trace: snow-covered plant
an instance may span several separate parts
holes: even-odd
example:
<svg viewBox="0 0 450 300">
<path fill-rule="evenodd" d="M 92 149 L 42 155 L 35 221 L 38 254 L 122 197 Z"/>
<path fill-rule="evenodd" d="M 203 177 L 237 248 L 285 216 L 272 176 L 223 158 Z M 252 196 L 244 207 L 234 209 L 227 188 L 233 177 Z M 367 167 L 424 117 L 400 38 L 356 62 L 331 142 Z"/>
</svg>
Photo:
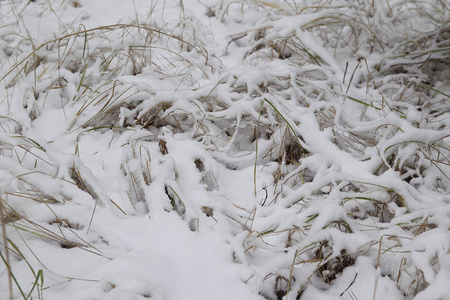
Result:
<svg viewBox="0 0 450 300">
<path fill-rule="evenodd" d="M 449 5 L 444 1 L 375 0 L 371 1 L 345 0 L 257 1 L 253 0 L 177 1 L 40 1 L 0 2 L 0 140 L 1 256 L 5 267 L 0 276 L 0 298 L 96 299 L 445 299 L 450 265 L 450 177 L 450 46 Z"/>
</svg>

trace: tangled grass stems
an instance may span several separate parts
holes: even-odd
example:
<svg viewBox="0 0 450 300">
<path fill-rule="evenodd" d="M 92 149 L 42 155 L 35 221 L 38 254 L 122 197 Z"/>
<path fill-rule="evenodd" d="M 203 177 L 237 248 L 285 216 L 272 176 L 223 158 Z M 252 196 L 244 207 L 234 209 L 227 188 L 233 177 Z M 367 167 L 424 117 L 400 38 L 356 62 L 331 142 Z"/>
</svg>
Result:
<svg viewBox="0 0 450 300">
<path fill-rule="evenodd" d="M 24 111 L 30 120 L 29 125 L 8 116 L 1 117 L 0 152 L 16 172 L 4 172 L 14 190 L 3 193 L 11 199 L 9 222 L 14 229 L 68 248 L 77 247 L 99 254 L 97 244 L 86 243 L 71 219 L 55 214 L 71 207 L 90 205 L 91 216 L 79 225 L 94 236 L 101 228 L 93 220 L 100 212 L 103 218 L 110 208 L 131 223 L 141 215 L 164 217 L 172 212 L 195 233 L 217 227 L 231 237 L 227 245 L 234 251 L 233 258 L 256 270 L 246 284 L 253 285 L 266 299 L 299 298 L 312 290 L 331 292 L 339 286 L 338 296 L 360 297 L 353 287 L 367 284 L 360 272 L 364 267 L 368 276 L 377 282 L 372 293 L 375 298 L 385 287 L 412 298 L 432 286 L 425 266 L 418 266 L 412 256 L 429 254 L 420 249 L 427 234 L 440 236 L 441 216 L 434 207 L 445 207 L 449 181 L 447 102 L 449 97 L 447 72 L 448 42 L 446 25 L 442 26 L 443 7 L 400 1 L 373 1 L 369 3 L 341 1 L 313 1 L 303 8 L 296 2 L 220 1 L 207 9 L 207 18 L 222 25 L 243 24 L 247 27 L 227 36 L 220 49 L 207 39 L 198 38 L 196 24 L 182 4 L 177 4 L 182 19 L 177 25 L 147 26 L 140 15 L 133 24 L 119 24 L 88 29 L 82 25 L 44 44 L 15 45 L 8 60 L 12 64 L 0 78 L 7 91 L 8 112 Z M 59 134 L 47 140 L 29 130 L 29 126 L 37 126 L 49 109 L 59 110 L 70 123 L 64 123 L 66 139 L 71 142 L 70 155 L 64 149 L 64 160 L 54 153 L 63 142 Z M 54 213 L 50 222 L 39 223 L 17 209 L 25 203 L 46 206 Z M 14 89 L 17 84 L 30 83 L 30 99 L 16 105 L 19 98 L 28 99 L 26 94 Z M 441 272 L 440 257 L 424 257 L 434 272 Z M 240 180 L 251 192 L 233 190 Z M 431 24 L 429 32 L 413 32 L 423 24 Z M 43 277 L 35 271 L 35 285 L 39 290 Z M 246 18 L 256 16 L 260 22 L 248 25 Z M 12 244 L 4 241 L 11 253 L 19 253 Z M 404 5 L 405 9 L 394 18 L 394 12 Z M 112 173 L 117 186 L 108 182 Z M 386 274 L 382 281 L 377 272 Z M 154 4 L 150 14 L 157 14 Z M 422 7 L 436 13 L 420 11 Z M 406 245 L 413 238 L 416 244 Z"/>
</svg>

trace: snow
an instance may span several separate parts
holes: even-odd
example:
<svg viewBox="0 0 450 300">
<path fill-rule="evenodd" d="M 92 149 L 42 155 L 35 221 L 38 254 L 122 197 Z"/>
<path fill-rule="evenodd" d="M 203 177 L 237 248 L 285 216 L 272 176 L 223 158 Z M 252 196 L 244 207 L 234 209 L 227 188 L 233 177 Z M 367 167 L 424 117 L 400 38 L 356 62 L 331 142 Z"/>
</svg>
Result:
<svg viewBox="0 0 450 300">
<path fill-rule="evenodd" d="M 375 0 L 373 6 L 360 1 L 338 1 L 168 0 L 70 0 L 0 1 L 0 163 L 1 237 L 0 299 L 51 299 L 238 299 L 416 299 L 447 299 L 450 276 L 450 150 L 449 96 L 448 3 L 439 3 Z"/>
</svg>

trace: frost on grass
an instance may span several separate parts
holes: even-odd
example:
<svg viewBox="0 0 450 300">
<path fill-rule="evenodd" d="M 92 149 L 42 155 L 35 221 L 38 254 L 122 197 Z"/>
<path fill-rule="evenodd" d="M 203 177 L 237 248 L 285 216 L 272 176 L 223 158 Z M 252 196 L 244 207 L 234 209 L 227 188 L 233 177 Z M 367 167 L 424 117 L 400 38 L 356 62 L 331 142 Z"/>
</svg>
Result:
<svg viewBox="0 0 450 300">
<path fill-rule="evenodd" d="M 215 299 L 445 299 L 449 272 L 450 163 L 449 64 L 450 47 L 449 6 L 443 1 L 418 2 L 398 1 L 206 1 L 156 1 L 151 3 L 90 1 L 30 1 L 0 3 L 0 102 L 0 181 L 3 271 L 0 276 L 1 297 L 26 297 L 54 299 Z"/>
</svg>

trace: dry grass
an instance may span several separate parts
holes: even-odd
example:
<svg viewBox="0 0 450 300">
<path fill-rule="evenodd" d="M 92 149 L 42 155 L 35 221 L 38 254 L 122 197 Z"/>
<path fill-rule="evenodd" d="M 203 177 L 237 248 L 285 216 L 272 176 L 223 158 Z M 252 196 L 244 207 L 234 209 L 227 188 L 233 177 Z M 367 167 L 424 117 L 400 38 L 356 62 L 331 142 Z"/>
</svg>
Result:
<svg viewBox="0 0 450 300">
<path fill-rule="evenodd" d="M 258 249 L 270 250 L 274 257 L 294 256 L 291 264 L 286 263 L 259 276 L 266 299 L 300 299 L 308 286 L 330 287 L 347 268 L 353 268 L 359 256 L 373 258 L 373 267 L 390 277 L 408 300 L 429 287 L 422 270 L 410 258 L 419 249 L 403 250 L 406 240 L 417 238 L 439 227 L 439 214 L 432 206 L 448 204 L 450 157 L 448 123 L 450 30 L 446 22 L 446 4 L 371 1 L 329 1 L 304 7 L 292 0 L 282 4 L 271 1 L 223 1 L 208 10 L 210 17 L 227 22 L 245 19 L 247 13 L 258 9 L 269 12 L 265 17 L 270 26 L 259 26 L 229 37 L 228 51 L 242 50 L 242 65 L 227 70 L 216 56 L 209 56 L 206 37 L 197 23 L 187 20 L 171 28 L 160 28 L 140 22 L 89 28 L 80 27 L 66 30 L 58 38 L 39 44 L 25 34 L 0 32 L 0 37 L 7 43 L 0 81 L 7 96 L 1 100 L 7 110 L 0 118 L 0 152 L 6 178 L 11 181 L 12 191 L 1 190 L 1 213 L 5 264 L 9 271 L 9 287 L 13 295 L 11 264 L 7 253 L 23 256 L 12 241 L 5 240 L 11 231 L 18 234 L 26 246 L 25 232 L 66 248 L 76 247 L 101 255 L 100 251 L 76 233 L 91 227 L 97 206 L 113 204 L 116 211 L 127 214 L 126 203 L 119 204 L 108 198 L 94 175 L 78 160 L 84 139 L 93 135 L 112 133 L 108 148 L 120 139 L 125 154 L 119 171 L 127 185 L 127 200 L 136 214 L 151 214 L 156 205 L 152 192 L 161 195 L 164 211 L 175 211 L 195 231 L 200 231 L 204 218 L 231 223 L 248 234 L 241 248 L 251 262 L 258 257 Z M 185 177 L 177 168 L 172 150 L 187 141 L 193 142 L 202 154 L 191 159 L 191 169 L 200 175 L 197 188 L 212 194 L 222 188 L 216 181 L 214 163 L 232 171 L 253 165 L 253 188 L 257 204 L 254 209 L 199 204 L 186 197 L 181 182 Z M 66 119 L 64 135 L 77 135 L 74 151 L 68 163 L 47 152 L 53 141 L 42 144 L 22 134 L 24 124 L 13 118 L 16 113 L 24 111 L 30 122 L 40 118 L 46 107 L 60 109 Z M 359 162 L 372 161 L 373 182 L 362 181 L 327 160 L 318 165 L 317 156 L 322 155 L 306 132 L 306 128 L 316 128 L 341 152 Z M 54 208 L 71 203 L 73 195 L 88 197 L 92 202 L 90 219 L 82 221 L 58 216 Z M 53 216 L 45 221 L 34 221 L 31 213 L 17 210 L 24 202 L 46 206 Z M 339 248 L 335 237 L 351 240 L 355 233 L 367 239 L 353 249 Z M 430 22 L 434 27 L 425 34 L 408 29 L 408 18 L 418 18 L 413 28 L 420 29 L 420 24 Z M 259 173 L 273 165 L 271 182 L 260 188 Z M 397 225 L 405 236 L 385 234 L 386 230 Z M 321 211 L 324 202 L 337 213 L 332 217 Z M 440 256 L 429 262 L 435 273 L 440 267 Z M 383 258 L 398 267 L 387 267 L 380 263 Z M 41 294 L 38 282 L 43 275 L 35 273 L 36 287 Z M 15 88 L 32 82 L 25 92 Z M 308 127 L 303 123 L 306 118 L 315 124 Z M 81 5 L 75 1 L 68 1 L 66 5 Z M 153 78 L 146 85 L 141 78 Z M 137 137 L 124 138 L 134 131 Z M 433 194 L 433 204 L 425 198 Z M 310 275 L 302 277 L 303 268 Z M 421 204 L 430 209 L 420 211 Z M 264 211 L 261 218 L 256 209 Z"/>
</svg>

